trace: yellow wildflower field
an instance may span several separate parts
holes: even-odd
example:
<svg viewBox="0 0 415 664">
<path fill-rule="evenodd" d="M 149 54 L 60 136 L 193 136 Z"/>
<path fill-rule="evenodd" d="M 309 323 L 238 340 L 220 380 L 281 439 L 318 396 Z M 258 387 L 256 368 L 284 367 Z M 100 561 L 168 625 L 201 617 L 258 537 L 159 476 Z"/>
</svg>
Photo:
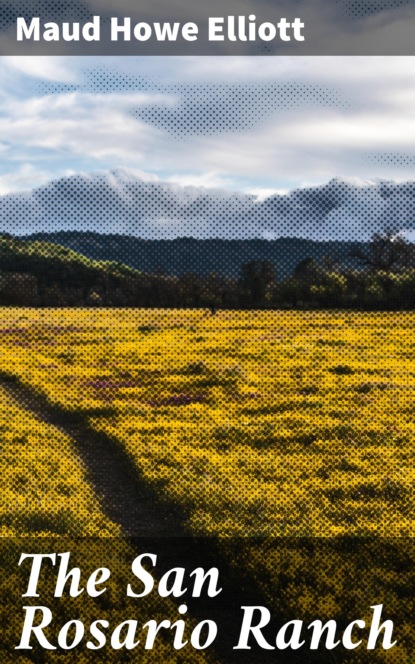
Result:
<svg viewBox="0 0 415 664">
<path fill-rule="evenodd" d="M 219 537 L 226 557 L 251 575 L 272 606 L 301 611 L 305 619 L 342 617 L 346 605 L 352 614 L 365 605 L 365 619 L 371 617 L 365 598 L 378 595 L 379 578 L 386 604 L 400 619 L 401 662 L 410 662 L 413 645 L 411 622 L 412 601 L 401 602 L 402 589 L 413 587 L 410 539 L 413 535 L 415 371 L 414 314 L 405 313 L 303 312 L 253 312 L 219 311 L 215 316 L 200 310 L 20 309 L 0 309 L 0 373 L 44 397 L 56 410 L 72 413 L 98 432 L 106 433 L 124 449 L 143 477 L 161 496 L 183 509 L 190 533 Z M 16 412 L 17 405 L 0 391 L 3 418 L 0 422 L 12 456 L 2 517 L 3 534 L 31 532 L 30 520 L 20 518 L 28 491 L 34 512 L 54 501 L 56 509 L 46 514 L 52 534 L 66 528 L 69 534 L 117 534 L 117 527 L 101 514 L 72 446 L 64 434 L 51 445 L 47 425 L 33 419 L 29 411 Z M 360 553 L 359 537 L 384 537 L 384 544 L 367 545 Z M 342 543 L 343 535 L 358 536 L 349 553 Z M 388 661 L 388 653 L 370 653 L 371 661 Z M 309 548 L 309 541 L 322 542 L 320 556 L 313 554 L 316 543 Z M 95 516 L 88 521 L 78 519 L 85 511 Z M 245 549 L 237 538 L 243 536 L 248 544 Z M 390 549 L 390 538 L 396 538 L 397 546 Z M 257 536 L 267 538 L 255 544 Z"/>
<path fill-rule="evenodd" d="M 123 445 L 145 478 L 164 496 L 184 507 L 192 533 L 226 536 L 255 535 L 328 537 L 342 535 L 413 536 L 414 449 L 413 445 L 415 369 L 414 314 L 408 313 L 294 312 L 221 311 L 213 316 L 201 310 L 116 310 L 102 309 L 42 310 L 4 309 L 0 311 L 0 370 L 47 397 L 49 402 L 67 410 L 83 414 L 96 429 L 106 431 Z"/>
</svg>

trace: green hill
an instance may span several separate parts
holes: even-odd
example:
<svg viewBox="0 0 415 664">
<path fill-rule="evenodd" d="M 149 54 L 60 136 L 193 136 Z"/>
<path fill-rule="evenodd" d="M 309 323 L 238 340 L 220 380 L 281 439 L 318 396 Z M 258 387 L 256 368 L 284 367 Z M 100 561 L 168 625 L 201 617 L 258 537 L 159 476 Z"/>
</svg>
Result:
<svg viewBox="0 0 415 664">
<path fill-rule="evenodd" d="M 75 277 L 97 274 L 118 278 L 129 277 L 137 277 L 141 272 L 116 261 L 100 260 L 94 260 L 70 248 L 46 241 L 20 239 L 3 236 L 0 240 L 0 270 L 8 272 L 28 272 L 40 275 L 44 272 L 50 273 L 56 271 L 57 276 L 71 276 Z"/>
<path fill-rule="evenodd" d="M 118 292 L 125 292 L 137 285 L 141 275 L 140 271 L 114 261 L 102 261 L 91 259 L 69 248 L 45 241 L 35 240 L 25 240 L 2 236 L 0 240 L 0 304 L 18 304 L 51 306 L 85 304 L 99 304 Z"/>
</svg>

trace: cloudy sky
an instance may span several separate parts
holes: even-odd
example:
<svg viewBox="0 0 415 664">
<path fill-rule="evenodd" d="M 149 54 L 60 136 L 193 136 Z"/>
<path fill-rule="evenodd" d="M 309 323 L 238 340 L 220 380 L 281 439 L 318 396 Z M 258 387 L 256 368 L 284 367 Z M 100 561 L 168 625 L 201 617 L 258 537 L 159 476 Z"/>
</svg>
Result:
<svg viewBox="0 0 415 664">
<path fill-rule="evenodd" d="M 253 194 L 259 204 L 274 194 L 280 203 L 297 188 L 327 190 L 327 182 L 341 180 L 354 193 L 384 187 L 384 182 L 401 184 L 415 179 L 415 57 L 281 57 L 209 57 L 151 58 L 1 57 L 0 66 L 0 194 L 3 198 L 2 217 L 18 192 L 30 192 L 64 176 L 115 173 L 156 185 L 166 182 L 175 196 L 188 191 L 214 195 Z M 278 235 L 278 228 L 272 227 L 265 232 Z M 412 188 L 409 197 L 412 210 Z"/>
</svg>

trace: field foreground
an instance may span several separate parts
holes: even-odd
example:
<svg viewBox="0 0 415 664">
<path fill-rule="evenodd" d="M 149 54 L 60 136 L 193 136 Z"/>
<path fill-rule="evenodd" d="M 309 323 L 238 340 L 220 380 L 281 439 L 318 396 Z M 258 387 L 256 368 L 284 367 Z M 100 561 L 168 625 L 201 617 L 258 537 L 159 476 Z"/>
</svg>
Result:
<svg viewBox="0 0 415 664">
<path fill-rule="evenodd" d="M 226 536 L 254 535 L 327 537 L 348 534 L 356 535 L 413 536 L 413 531 L 415 342 L 413 313 L 235 312 L 222 311 L 213 316 L 203 311 L 137 310 L 28 310 L 0 309 L 0 371 L 45 396 L 48 402 L 68 411 L 81 413 L 97 431 L 103 431 L 120 441 L 150 485 L 185 509 L 192 533 Z"/>
<path fill-rule="evenodd" d="M 85 309 L 53 310 L 0 308 L 0 399 L 5 501 L 0 514 L 3 536 L 117 536 L 125 532 L 134 510 L 127 510 L 122 521 L 90 482 L 95 459 L 109 458 L 108 440 L 116 446 L 162 504 L 178 507 L 187 533 L 218 538 L 225 558 L 250 575 L 271 607 L 310 620 L 336 618 L 341 622 L 356 614 L 370 621 L 370 604 L 379 602 L 379 588 L 389 610 L 399 616 L 399 659 L 394 651 L 373 653 L 349 661 L 413 661 L 413 576 L 414 412 L 415 366 L 414 315 L 410 313 L 238 312 L 221 311 L 215 315 L 202 311 Z M 89 462 L 81 456 L 76 432 L 89 432 Z M 54 412 L 72 422 L 67 433 L 54 425 Z M 167 517 L 158 521 L 164 530 L 171 523 Z M 133 534 L 142 535 L 138 516 Z M 118 478 L 119 490 L 128 485 Z M 171 536 L 177 535 L 173 518 Z M 352 535 L 354 544 L 343 538 Z"/>
</svg>

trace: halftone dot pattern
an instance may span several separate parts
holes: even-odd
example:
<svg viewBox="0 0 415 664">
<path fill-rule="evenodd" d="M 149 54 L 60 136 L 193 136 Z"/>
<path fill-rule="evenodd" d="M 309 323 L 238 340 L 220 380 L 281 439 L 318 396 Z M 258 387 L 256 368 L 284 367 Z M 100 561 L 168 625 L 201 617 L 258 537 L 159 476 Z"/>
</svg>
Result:
<svg viewBox="0 0 415 664">
<path fill-rule="evenodd" d="M 6 0 L 1 3 L 0 18 L 0 32 L 6 31 L 15 26 L 17 17 L 23 17 L 29 21 L 34 16 L 38 16 L 50 21 L 52 20 L 56 22 L 63 21 L 84 21 L 91 20 L 91 9 L 87 3 L 80 0 L 73 0 L 69 3 L 61 0 L 35 0 L 19 0 L 12 2 Z"/>
<path fill-rule="evenodd" d="M 221 85 L 190 85 L 176 86 L 160 92 L 169 92 L 180 99 L 184 91 L 189 101 L 186 105 L 180 105 L 175 109 L 164 108 L 142 109 L 133 112 L 134 116 L 179 137 L 189 135 L 216 135 L 221 133 L 247 131 L 251 129 L 258 123 L 275 113 L 275 109 L 293 109 L 304 105 L 304 99 L 308 100 L 310 105 L 331 106 L 338 101 L 332 91 L 320 87 L 295 84 L 279 85 L 244 85 L 232 86 L 223 84 Z"/>
<path fill-rule="evenodd" d="M 266 257 L 278 262 L 284 275 L 293 270 L 298 254 L 282 256 L 278 249 L 278 238 L 298 238 L 327 243 L 313 248 L 305 244 L 303 249 L 321 258 L 325 251 L 331 259 L 344 263 L 350 248 L 341 242 L 368 241 L 373 233 L 392 227 L 396 232 L 405 233 L 415 230 L 413 206 L 415 187 L 413 181 L 396 182 L 380 180 L 361 185 L 348 180 L 334 179 L 323 185 L 299 188 L 286 193 L 274 194 L 262 199 L 254 195 L 186 186 L 180 186 L 136 175 L 130 171 L 120 169 L 109 173 L 63 177 L 26 193 L 11 193 L 0 198 L 0 215 L 7 220 L 14 219 L 13 228 L 15 233 L 46 240 L 56 238 L 94 259 L 117 260 L 137 269 L 144 268 L 135 255 L 134 243 L 122 242 L 116 251 L 111 243 L 97 237 L 95 250 L 91 244 L 84 248 L 82 235 L 65 238 L 65 232 L 71 232 L 126 235 L 147 240 L 172 240 L 183 238 L 234 240 L 240 242 L 261 238 L 277 242 L 267 248 Z M 236 254 L 230 270 L 225 264 L 220 267 L 220 273 L 235 276 L 241 266 L 234 261 L 239 259 L 238 244 L 233 244 Z M 200 266 L 205 273 L 216 257 L 206 254 L 206 267 Z M 187 243 L 190 263 L 195 243 Z M 186 259 L 182 266 L 176 264 L 176 271 L 187 271 Z M 159 264 L 166 262 L 160 253 Z M 154 251 L 150 261 L 154 268 Z M 167 248 L 160 244 L 160 251 Z M 275 253 L 269 250 L 275 246 Z"/>
<path fill-rule="evenodd" d="M 415 166 L 415 155 L 406 153 L 389 153 L 380 153 L 372 155 L 368 158 L 372 163 L 378 163 L 396 166 L 408 167 L 409 166 L 411 167 Z"/>
<path fill-rule="evenodd" d="M 54 82 L 42 83 L 39 87 L 39 94 L 53 94 L 79 90 L 85 92 L 98 92 L 102 94 L 141 92 L 163 95 L 166 100 L 166 104 L 154 103 L 142 104 L 135 110 L 132 103 L 131 116 L 163 131 L 169 136 L 182 139 L 188 136 L 212 136 L 224 133 L 245 132 L 252 129 L 280 111 L 306 107 L 336 108 L 349 108 L 350 102 L 337 90 L 316 84 L 285 83 L 243 84 L 234 85 L 217 83 L 195 84 L 185 83 L 167 84 L 154 78 L 140 77 L 113 71 L 107 67 L 98 67 L 87 72 L 87 80 L 84 85 L 59 84 Z"/>
<path fill-rule="evenodd" d="M 363 19 L 374 16 L 381 13 L 412 6 L 411 5 L 412 0 L 379 0 L 375 3 L 369 1 L 371 0 L 336 0 L 336 2 L 344 12 L 354 19 Z"/>
<path fill-rule="evenodd" d="M 0 426 L 4 480 L 1 531 L 4 537 L 109 537 L 123 553 L 130 536 L 152 537 L 199 536 L 219 540 L 223 559 L 244 567 L 270 604 L 282 596 L 285 612 L 342 620 L 368 614 L 359 591 L 362 568 L 367 596 L 379 603 L 380 584 L 404 637 L 388 661 L 409 662 L 415 647 L 406 594 L 413 596 L 412 553 L 400 551 L 397 543 L 413 537 L 413 437 L 415 254 L 402 232 L 413 229 L 414 182 L 376 182 L 362 188 L 343 179 L 267 197 L 185 188 L 133 176 L 121 169 L 107 174 L 66 176 L 28 193 L 1 197 L 1 217 L 16 219 L 16 231 L 37 234 L 28 238 L 2 236 L 0 248 Z M 248 131 L 279 108 L 295 108 L 303 95 L 313 104 L 337 103 L 332 92 L 317 86 L 211 86 L 187 85 L 185 106 L 131 109 L 131 117 L 166 131 L 178 146 L 190 136 Z M 177 654 L 163 642 L 147 661 L 204 662 L 204 654 L 191 651 Z M 379 555 L 349 563 L 347 538 L 369 540 Z M 250 552 L 251 560 L 227 547 L 226 540 L 263 537 L 270 546 Z M 322 540 L 330 547 L 318 571 L 301 547 Z M 96 72 L 96 88 L 109 93 L 115 85 L 110 75 L 102 68 Z M 272 541 L 285 539 L 303 544 L 285 555 L 274 551 Z M 175 614 L 171 605 L 142 603 L 139 611 Z M 350 218 L 366 230 L 364 241 L 350 242 Z M 335 241 L 330 236 L 330 218 L 344 223 L 344 237 Z M 12 653 L 17 621 L 8 622 L 5 653 Z M 185 85 L 160 86 L 161 93 L 181 98 Z M 48 83 L 45 93 L 76 90 Z M 32 661 L 59 661 L 60 653 L 51 653 Z M 138 82 L 127 78 L 116 83 L 125 91 Z M 360 652 L 349 661 L 374 661 Z M 11 580 L 2 578 L 11 603 Z M 115 602 L 108 609 L 118 616 L 121 607 Z M 92 661 L 92 657 L 83 651 L 78 661 Z"/>
</svg>

